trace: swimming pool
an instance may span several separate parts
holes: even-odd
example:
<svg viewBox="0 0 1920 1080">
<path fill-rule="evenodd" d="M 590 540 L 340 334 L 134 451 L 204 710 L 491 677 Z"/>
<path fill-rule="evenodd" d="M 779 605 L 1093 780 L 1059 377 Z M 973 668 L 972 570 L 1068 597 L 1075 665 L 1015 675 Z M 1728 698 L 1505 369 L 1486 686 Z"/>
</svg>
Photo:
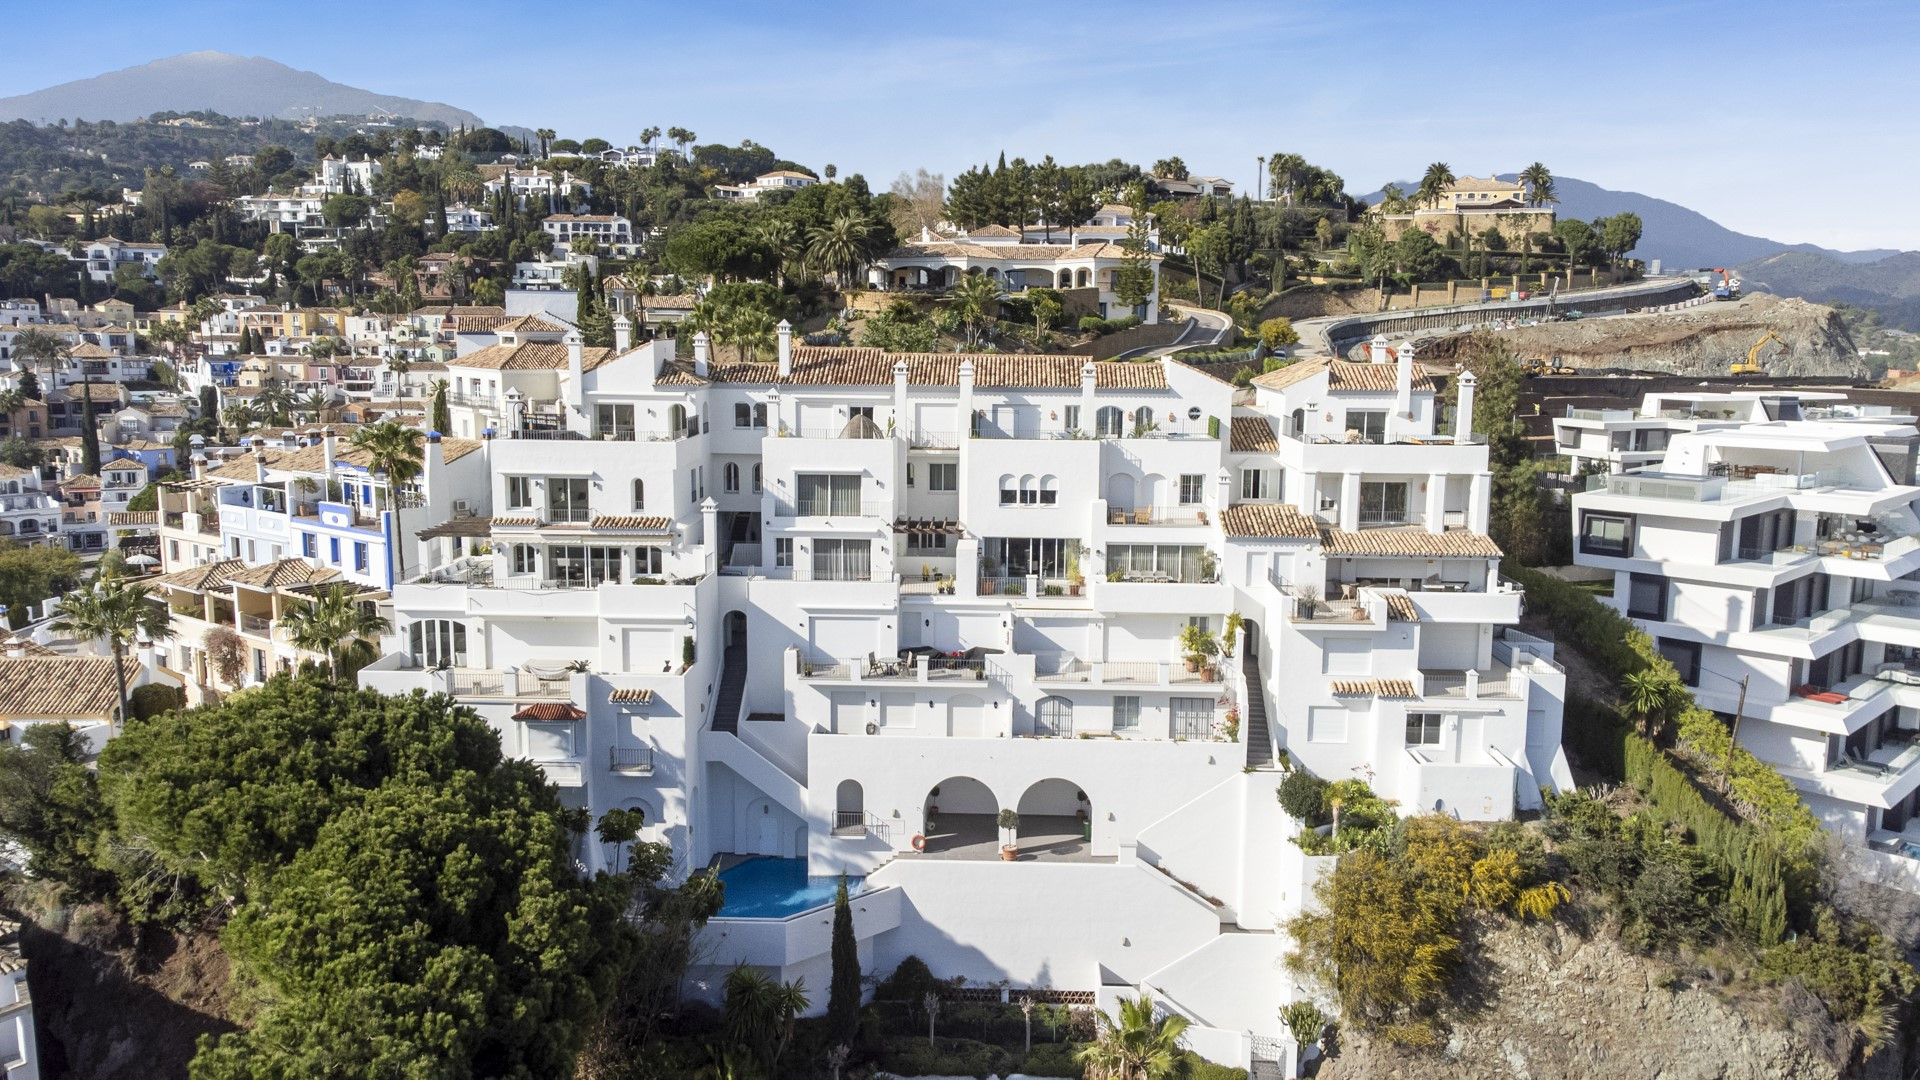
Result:
<svg viewBox="0 0 1920 1080">
<path fill-rule="evenodd" d="M 839 877 L 808 877 L 806 859 L 756 857 L 721 871 L 719 876 L 725 887 L 724 905 L 718 916 L 724 918 L 783 918 L 833 902 Z M 849 895 L 857 895 L 863 887 L 864 877 L 848 876 Z"/>
</svg>

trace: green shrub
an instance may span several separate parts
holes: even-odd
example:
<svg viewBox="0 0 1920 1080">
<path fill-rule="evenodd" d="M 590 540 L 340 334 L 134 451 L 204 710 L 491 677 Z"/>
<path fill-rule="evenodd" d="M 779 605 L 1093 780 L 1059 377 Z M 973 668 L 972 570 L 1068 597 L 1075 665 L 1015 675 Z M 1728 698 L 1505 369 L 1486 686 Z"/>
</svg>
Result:
<svg viewBox="0 0 1920 1080">
<path fill-rule="evenodd" d="M 1028 1075 L 1040 1077 L 1063 1077 L 1080 1078 L 1084 1074 L 1081 1066 L 1074 1058 L 1081 1044 L 1066 1042 L 1038 1044 L 1020 1063 L 1019 1071 Z"/>
<path fill-rule="evenodd" d="M 1316 825 L 1324 821 L 1326 810 L 1325 796 L 1328 785 L 1326 781 L 1301 769 L 1288 773 L 1277 788 L 1277 797 L 1283 809 L 1292 817 L 1304 825 Z"/>
<path fill-rule="evenodd" d="M 913 1076 L 923 1075 L 988 1077 L 1007 1074 L 1014 1067 L 1016 1055 L 1003 1047 L 966 1039 L 939 1038 L 932 1047 L 923 1036 L 898 1036 L 885 1042 L 878 1053 L 876 1064 L 881 1068 L 898 1075 Z"/>
<path fill-rule="evenodd" d="M 129 703 L 131 714 L 135 719 L 144 720 L 184 707 L 184 694 L 180 688 L 157 683 L 142 686 L 132 690 Z"/>
</svg>

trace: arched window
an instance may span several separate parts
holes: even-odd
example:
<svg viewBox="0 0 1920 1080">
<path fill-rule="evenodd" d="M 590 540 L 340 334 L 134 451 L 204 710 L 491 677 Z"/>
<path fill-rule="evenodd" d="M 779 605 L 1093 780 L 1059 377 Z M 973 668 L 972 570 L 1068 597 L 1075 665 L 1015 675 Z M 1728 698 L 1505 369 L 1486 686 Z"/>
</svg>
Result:
<svg viewBox="0 0 1920 1080">
<path fill-rule="evenodd" d="M 726 462 L 723 471 L 723 479 L 724 491 L 731 493 L 737 493 L 740 489 L 740 483 L 741 475 L 738 463 L 734 462 Z"/>
<path fill-rule="evenodd" d="M 1097 415 L 1097 434 L 1102 437 L 1115 437 L 1121 435 L 1123 422 L 1123 413 L 1121 409 L 1115 406 L 1104 406 L 1099 409 Z"/>
<path fill-rule="evenodd" d="M 1072 735 L 1072 703 L 1067 698 L 1056 696 L 1043 697 L 1037 704 L 1035 730 L 1038 735 L 1067 737 Z"/>
<path fill-rule="evenodd" d="M 686 433 L 687 423 L 687 410 L 683 405 L 675 404 L 669 409 L 669 421 L 670 435 L 674 438 L 678 438 Z"/>
<path fill-rule="evenodd" d="M 1088 287 L 1091 283 L 1091 270 L 1084 268 L 1077 270 L 1077 286 L 1083 288 Z"/>
<path fill-rule="evenodd" d="M 642 479 L 637 478 L 632 481 L 632 509 L 637 511 L 645 509 L 644 483 Z"/>
<path fill-rule="evenodd" d="M 1018 493 L 1015 477 L 1010 474 L 1001 476 L 999 484 L 999 503 L 1003 506 L 1017 505 L 1018 501 Z"/>
<path fill-rule="evenodd" d="M 1021 477 L 1019 492 L 1019 501 L 1021 505 L 1026 506 L 1038 505 L 1038 484 L 1036 478 L 1030 474 Z"/>
<path fill-rule="evenodd" d="M 1057 478 L 1051 475 L 1041 477 L 1039 488 L 1039 504 L 1048 506 L 1057 505 L 1058 497 L 1058 483 Z"/>
<path fill-rule="evenodd" d="M 852 835 L 864 834 L 865 829 L 863 788 L 857 780 L 849 779 L 841 781 L 836 790 L 836 812 L 834 831 L 836 835 L 841 835 L 843 830 Z"/>
<path fill-rule="evenodd" d="M 1152 430 L 1154 425 L 1152 408 L 1148 406 L 1141 406 L 1133 412 L 1133 426 L 1134 434 L 1140 435 Z"/>
<path fill-rule="evenodd" d="M 753 426 L 757 428 L 766 428 L 768 416 L 766 403 L 756 403 L 753 407 Z"/>
<path fill-rule="evenodd" d="M 759 463 L 754 463 L 751 468 L 752 486 L 753 493 L 758 494 L 762 492 L 762 465 Z"/>
<path fill-rule="evenodd" d="M 467 653 L 466 628 L 464 623 L 452 620 L 424 620 L 412 624 L 409 629 L 409 642 L 414 662 L 424 668 L 467 666 Z"/>
</svg>

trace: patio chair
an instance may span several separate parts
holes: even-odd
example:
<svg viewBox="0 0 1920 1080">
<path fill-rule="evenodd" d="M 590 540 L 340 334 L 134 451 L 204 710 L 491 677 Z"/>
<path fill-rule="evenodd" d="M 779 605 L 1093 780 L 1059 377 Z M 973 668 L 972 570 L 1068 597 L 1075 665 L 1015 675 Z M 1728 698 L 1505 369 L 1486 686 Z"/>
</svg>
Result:
<svg viewBox="0 0 1920 1080">
<path fill-rule="evenodd" d="M 1127 511 L 1119 509 L 1109 509 L 1109 525 L 1122 525 L 1127 523 Z"/>
<path fill-rule="evenodd" d="M 1144 507 L 1134 509 L 1134 523 L 1137 525 L 1148 525 L 1152 523 L 1152 514 L 1151 509 Z"/>
</svg>

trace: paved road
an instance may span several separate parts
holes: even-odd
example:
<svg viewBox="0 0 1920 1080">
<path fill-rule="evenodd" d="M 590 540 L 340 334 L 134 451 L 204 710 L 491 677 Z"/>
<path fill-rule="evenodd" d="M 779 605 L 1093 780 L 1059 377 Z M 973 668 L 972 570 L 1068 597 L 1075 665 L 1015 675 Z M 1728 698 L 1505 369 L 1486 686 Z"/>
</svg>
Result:
<svg viewBox="0 0 1920 1080">
<path fill-rule="evenodd" d="M 1174 341 L 1162 346 L 1141 348 L 1117 355 L 1114 359 L 1121 360 L 1163 356 L 1188 348 L 1219 345 L 1231 330 L 1233 325 L 1231 318 L 1223 313 L 1202 308 L 1168 304 L 1169 308 L 1188 321 L 1188 325 Z"/>
<path fill-rule="evenodd" d="M 1425 319 L 1451 315 L 1459 316 L 1461 325 L 1489 323 L 1509 318 L 1537 318 L 1544 313 L 1548 297 L 1543 294 L 1524 302 L 1470 303 L 1403 309 L 1385 312 L 1318 317 L 1293 321 L 1302 339 L 1299 351 L 1325 355 L 1333 352 L 1328 336 L 1350 323 L 1371 318 Z M 1581 308 L 1583 302 L 1654 293 L 1674 287 L 1684 278 L 1670 275 L 1611 286 L 1564 291 L 1550 297 L 1555 311 Z M 1420 331 L 1388 331 L 1389 336 L 1406 336 Z M 1443 334 L 1451 330 L 1429 329 L 1424 333 Z M 1592 313 L 1588 317 L 1605 317 L 1616 313 Z"/>
</svg>

